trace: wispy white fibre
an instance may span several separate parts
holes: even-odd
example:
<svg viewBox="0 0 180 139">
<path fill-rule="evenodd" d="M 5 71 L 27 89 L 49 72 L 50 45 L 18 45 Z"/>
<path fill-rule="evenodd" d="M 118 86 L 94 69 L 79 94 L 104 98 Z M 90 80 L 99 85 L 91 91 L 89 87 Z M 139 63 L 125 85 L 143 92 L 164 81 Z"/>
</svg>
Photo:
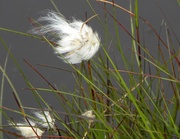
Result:
<svg viewBox="0 0 180 139">
<path fill-rule="evenodd" d="M 45 131 L 43 131 L 40 129 L 36 127 L 36 123 L 34 121 L 30 120 L 29 121 L 28 119 L 29 123 L 26 121 L 18 123 L 11 123 L 9 124 L 14 126 L 16 130 L 18 130 L 23 137 L 27 138 L 36 139 L 41 138 L 41 137 L 44 132 Z M 38 138 L 37 136 L 38 134 Z"/>
<path fill-rule="evenodd" d="M 73 19 L 72 21 L 68 21 L 62 14 L 53 12 L 54 11 L 49 11 L 46 16 L 42 17 L 40 17 L 38 21 L 42 21 L 48 23 L 45 25 L 43 25 L 32 30 L 32 33 L 40 35 L 46 35 L 44 34 L 54 35 L 57 37 L 57 41 L 55 42 L 59 45 L 56 47 L 54 47 L 57 54 L 60 54 L 60 58 L 61 58 L 67 63 L 75 64 L 80 63 L 84 60 L 88 60 L 92 58 L 98 50 L 100 46 L 100 40 L 98 34 L 92 30 L 92 28 L 83 22 L 79 20 Z"/>
<path fill-rule="evenodd" d="M 40 111 L 35 111 L 34 113 L 38 120 L 37 123 L 38 125 L 48 130 L 51 129 L 55 129 L 55 120 L 51 115 L 49 111 L 42 111 L 38 112 Z"/>
<path fill-rule="evenodd" d="M 86 117 L 89 118 L 89 122 L 93 122 L 93 119 L 95 119 L 95 115 L 94 115 L 92 110 L 90 110 L 85 112 L 81 115 Z"/>
</svg>

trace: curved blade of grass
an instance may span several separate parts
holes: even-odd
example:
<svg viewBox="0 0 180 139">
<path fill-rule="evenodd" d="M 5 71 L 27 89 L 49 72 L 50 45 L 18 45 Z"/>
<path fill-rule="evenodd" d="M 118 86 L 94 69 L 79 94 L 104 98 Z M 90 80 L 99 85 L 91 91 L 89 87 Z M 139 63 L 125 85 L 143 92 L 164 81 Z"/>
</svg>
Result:
<svg viewBox="0 0 180 139">
<path fill-rule="evenodd" d="M 1 86 L 0 95 L 0 106 L 3 106 L 3 98 L 4 90 L 5 76 L 6 75 L 2 74 Z M 5 59 L 3 70 L 5 73 L 6 71 L 6 70 L 8 59 L 9 54 L 7 52 L 7 55 Z M 2 125 L 2 113 L 3 109 L 1 107 L 0 109 L 0 125 Z M 0 132 L 0 138 L 3 138 L 3 132 Z M 0 129 L 3 129 L 3 127 L 0 127 Z"/>
</svg>

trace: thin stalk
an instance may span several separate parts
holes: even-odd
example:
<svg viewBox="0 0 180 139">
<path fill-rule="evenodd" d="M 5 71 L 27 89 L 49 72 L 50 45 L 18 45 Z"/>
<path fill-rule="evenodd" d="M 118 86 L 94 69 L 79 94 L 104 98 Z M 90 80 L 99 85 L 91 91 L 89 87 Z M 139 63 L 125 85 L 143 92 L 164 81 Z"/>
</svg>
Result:
<svg viewBox="0 0 180 139">
<path fill-rule="evenodd" d="M 50 0 L 55 9 L 59 14 L 60 12 L 58 8 L 54 2 L 53 0 Z"/>
<path fill-rule="evenodd" d="M 110 98 L 110 92 L 109 88 L 110 84 L 110 76 L 108 71 L 106 74 L 106 83 L 107 87 L 106 91 L 108 91 L 106 93 L 108 98 Z M 107 110 L 105 114 L 109 115 L 110 113 L 110 109 L 109 108 L 110 104 L 110 100 L 108 99 L 106 99 L 106 102 Z M 109 32 L 108 31 L 107 16 L 106 12 L 105 13 L 104 11 L 105 24 L 105 28 L 106 32 Z M 106 65 L 106 70 L 109 71 L 109 62 L 108 57 L 106 57 L 106 61 L 107 67 Z M 107 44 L 108 38 L 107 33 L 106 33 L 105 34 L 105 44 Z M 110 118 L 108 115 L 106 118 L 107 122 L 110 122 Z M 109 139 L 110 135 L 108 132 L 106 135 Z M 106 10 L 106 3 L 104 3 L 104 4 L 105 12 Z"/>
<path fill-rule="evenodd" d="M 5 74 L 2 74 L 2 78 L 1 82 L 2 80 L 1 84 L 0 97 L 0 106 L 2 106 L 3 106 L 3 99 L 4 85 L 5 81 L 4 83 L 5 78 Z M 5 73 L 6 71 L 7 63 L 9 54 L 8 52 L 5 60 L 4 67 L 3 69 Z M 0 109 L 0 125 L 2 125 L 2 111 L 3 111 L 2 107 Z M 0 132 L 0 138 L 3 138 L 3 132 Z M 0 126 L 0 129 L 3 130 L 3 128 L 4 127 Z"/>
<path fill-rule="evenodd" d="M 90 79 L 91 82 L 93 82 L 92 72 L 91 69 L 91 64 L 89 59 L 88 64 L 88 72 Z M 93 101 L 95 102 L 95 98 L 96 100 L 95 96 L 95 92 L 91 84 L 88 85 L 90 85 L 91 95 Z M 97 108 L 96 103 L 93 103 L 95 111 Z"/>
<path fill-rule="evenodd" d="M 176 119 L 177 117 L 180 104 L 179 105 L 180 101 L 180 96 L 178 91 L 176 92 L 175 88 L 174 91 L 175 102 L 172 114 L 172 119 L 173 117 L 174 122 L 176 122 Z M 167 46 L 169 47 L 168 51 L 169 49 L 168 53 L 169 51 L 169 56 L 172 57 L 171 53 L 170 52 L 170 45 L 171 47 L 170 42 L 170 36 L 168 28 L 166 24 L 165 23 L 166 30 L 165 28 L 167 40 Z M 176 79 L 176 77 L 174 69 L 173 61 L 171 61 L 171 65 L 173 73 L 171 74 L 175 77 Z M 172 86 L 173 89 L 174 87 L 174 86 L 172 82 L 170 82 Z"/>
<path fill-rule="evenodd" d="M 135 38 L 135 31 L 134 26 L 133 17 L 130 13 L 130 17 L 131 29 L 132 37 Z M 132 39 L 132 49 L 136 54 L 137 50 L 136 45 L 136 40 Z M 135 57 L 138 65 L 141 65 L 139 63 L 138 56 L 139 55 L 135 54 Z M 132 0 L 130 0 L 130 12 L 132 12 Z M 132 57 L 132 64 L 134 64 L 134 57 Z M 133 54 L 132 56 L 134 56 Z"/>
<path fill-rule="evenodd" d="M 136 38 L 138 46 L 138 51 L 139 57 L 138 55 L 139 65 L 140 71 L 141 73 L 142 67 L 141 58 L 140 54 L 141 56 L 141 49 L 140 42 L 139 27 L 139 13 L 138 0 L 136 0 L 135 3 L 135 16 L 134 14 L 135 20 L 136 34 Z"/>
</svg>

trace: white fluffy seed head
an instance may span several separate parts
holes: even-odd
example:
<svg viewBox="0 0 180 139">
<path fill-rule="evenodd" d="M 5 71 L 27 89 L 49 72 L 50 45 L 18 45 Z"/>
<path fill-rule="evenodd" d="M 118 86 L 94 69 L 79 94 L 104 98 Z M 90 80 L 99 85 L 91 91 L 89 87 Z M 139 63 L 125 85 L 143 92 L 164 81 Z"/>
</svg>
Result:
<svg viewBox="0 0 180 139">
<path fill-rule="evenodd" d="M 55 131 L 55 120 L 51 115 L 49 111 L 42 111 L 38 112 L 40 111 L 35 111 L 34 114 L 37 118 L 38 122 L 37 120 L 38 127 L 39 126 L 48 130 L 50 129 L 54 129 Z"/>
<path fill-rule="evenodd" d="M 61 56 L 59 57 L 65 60 L 63 61 L 68 63 L 75 64 L 82 62 L 84 60 L 88 60 L 92 58 L 98 50 L 100 46 L 100 40 L 98 35 L 97 32 L 94 32 L 91 27 L 85 24 L 82 21 L 74 19 L 71 21 L 66 20 L 64 16 L 61 14 L 50 11 L 46 16 L 39 18 L 38 22 L 39 21 L 45 21 L 47 25 L 43 25 L 32 30 L 32 33 L 39 35 L 43 35 L 48 34 L 52 35 L 54 34 L 57 38 L 56 42 L 59 46 L 55 47 L 55 52 Z"/>
<path fill-rule="evenodd" d="M 95 115 L 94 115 L 92 110 L 89 110 L 85 112 L 81 115 L 86 117 L 90 119 L 89 120 L 90 123 L 94 121 L 95 117 Z"/>
<path fill-rule="evenodd" d="M 16 130 L 18 130 L 23 137 L 27 138 L 36 139 L 41 138 L 41 137 L 44 132 L 45 131 L 43 131 L 40 129 L 36 127 L 36 123 L 34 121 L 30 120 L 29 121 L 28 119 L 29 123 L 26 121 L 18 123 L 12 123 L 12 122 L 9 124 L 14 126 Z M 38 138 L 37 136 L 38 134 Z"/>
</svg>

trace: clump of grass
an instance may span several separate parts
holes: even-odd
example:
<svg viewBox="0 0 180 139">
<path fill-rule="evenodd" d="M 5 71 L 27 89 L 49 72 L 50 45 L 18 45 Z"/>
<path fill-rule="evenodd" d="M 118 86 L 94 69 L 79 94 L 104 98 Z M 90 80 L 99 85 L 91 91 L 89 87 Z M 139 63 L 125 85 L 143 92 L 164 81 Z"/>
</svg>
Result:
<svg viewBox="0 0 180 139">
<path fill-rule="evenodd" d="M 64 70 L 71 73 L 75 80 L 75 86 L 74 90 L 69 91 L 65 89 L 58 89 L 46 79 L 45 75 L 41 74 L 34 65 L 24 59 L 24 61 L 38 76 L 42 78 L 49 88 L 37 88 L 31 84 L 21 68 L 15 58 L 2 39 L 0 39 L 10 56 L 14 61 L 28 86 L 28 90 L 31 90 L 35 99 L 39 105 L 35 108 L 28 108 L 23 106 L 16 90 L 6 72 L 6 68 L 1 66 L 1 71 L 3 75 L 1 86 L 3 87 L 5 78 L 13 89 L 13 94 L 20 111 L 9 109 L 2 105 L 1 110 L 3 115 L 8 121 L 12 121 L 5 111 L 9 111 L 20 114 L 24 118 L 33 117 L 25 112 L 28 110 L 44 110 L 44 106 L 51 110 L 53 116 L 56 120 L 57 132 L 51 131 L 47 132 L 48 135 L 43 137 L 60 138 L 116 138 L 129 139 L 149 138 L 153 139 L 176 138 L 180 138 L 179 111 L 180 96 L 179 93 L 179 69 L 180 65 L 179 54 L 179 50 L 174 49 L 172 37 L 176 38 L 166 24 L 161 24 L 165 31 L 166 41 L 161 36 L 161 32 L 155 30 L 151 24 L 144 18 L 139 15 L 138 0 L 129 3 L 130 11 L 113 2 L 100 0 L 96 2 L 104 13 L 104 20 L 98 17 L 99 21 L 104 31 L 103 41 L 101 44 L 101 49 L 96 58 L 87 62 L 83 62 L 79 65 L 71 65 L 72 71 Z M 143 41 L 144 32 L 140 30 L 142 22 L 151 29 L 158 42 L 157 47 L 157 53 L 152 53 Z M 63 110 L 54 109 L 45 101 L 41 95 L 42 92 L 50 93 L 55 96 L 59 103 L 63 108 Z M 119 29 L 122 29 L 124 34 L 127 34 L 131 41 L 132 45 L 129 51 L 130 55 L 126 56 L 124 46 L 121 42 L 120 32 Z M 121 10 L 127 13 L 129 17 L 130 31 L 123 26 L 117 17 L 117 10 Z M 109 16 L 112 20 L 114 24 L 115 35 L 113 38 L 108 27 L 108 20 Z M 119 65 L 118 61 L 114 57 L 110 52 L 111 46 L 118 53 L 118 57 L 121 57 L 123 65 Z M 2 30 L 24 35 L 31 37 L 32 35 L 4 28 L 0 28 Z M 19 135 L 4 129 L 0 128 L 4 133 L 19 137 Z M 98 14 L 92 6 L 90 1 L 87 0 L 87 3 L 95 14 Z M 32 37 L 49 42 L 48 38 Z M 111 6 L 112 11 L 108 10 L 107 6 Z M 45 68 L 54 68 L 48 65 Z M 170 91 L 171 96 L 167 96 Z M 3 88 L 0 93 L 3 94 Z"/>
</svg>

